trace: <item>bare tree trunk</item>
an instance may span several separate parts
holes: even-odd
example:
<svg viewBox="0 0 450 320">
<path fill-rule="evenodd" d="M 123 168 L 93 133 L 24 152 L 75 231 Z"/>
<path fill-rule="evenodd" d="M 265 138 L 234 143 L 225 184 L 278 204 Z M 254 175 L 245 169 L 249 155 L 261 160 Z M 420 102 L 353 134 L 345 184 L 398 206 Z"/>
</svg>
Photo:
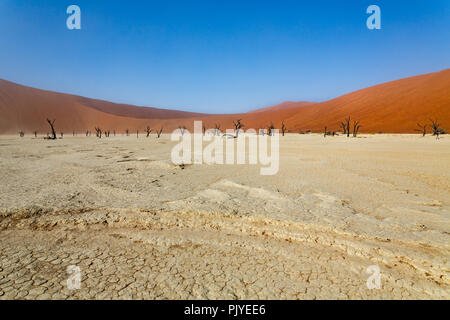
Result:
<svg viewBox="0 0 450 320">
<path fill-rule="evenodd" d="M 163 131 L 163 127 L 162 126 L 158 132 L 157 130 L 157 138 L 161 138 L 160 137 Z"/>
<path fill-rule="evenodd" d="M 179 126 L 178 129 L 179 129 L 182 136 L 184 136 L 185 132 L 187 129 L 185 126 Z"/>
<path fill-rule="evenodd" d="M 235 127 L 235 131 L 236 133 L 235 138 L 238 138 L 239 133 L 240 129 L 244 127 L 245 126 L 241 123 L 242 119 L 238 119 L 237 121 L 233 121 L 234 127 Z"/>
<path fill-rule="evenodd" d="M 353 130 L 353 137 L 357 137 L 358 132 L 361 126 L 359 124 L 360 121 L 354 121 Z"/>
<path fill-rule="evenodd" d="M 52 121 L 51 122 L 48 118 L 47 121 L 49 124 L 51 128 L 52 134 L 52 136 L 48 138 L 51 140 L 55 140 L 57 139 L 56 134 L 54 127 L 54 122 L 55 124 L 56 119 Z"/>
<path fill-rule="evenodd" d="M 349 117 L 345 120 L 346 122 L 346 127 L 347 137 L 350 137 L 350 117 Z"/>
<path fill-rule="evenodd" d="M 95 126 L 96 136 L 101 139 L 102 137 L 102 130 L 100 128 L 96 127 Z"/>
<path fill-rule="evenodd" d="M 220 124 L 216 124 L 215 127 L 215 135 L 219 136 L 219 134 L 221 126 Z"/>
<path fill-rule="evenodd" d="M 283 120 L 282 122 L 282 127 L 281 125 L 282 135 L 284 138 L 286 130 L 287 129 L 285 124 Z"/>
</svg>

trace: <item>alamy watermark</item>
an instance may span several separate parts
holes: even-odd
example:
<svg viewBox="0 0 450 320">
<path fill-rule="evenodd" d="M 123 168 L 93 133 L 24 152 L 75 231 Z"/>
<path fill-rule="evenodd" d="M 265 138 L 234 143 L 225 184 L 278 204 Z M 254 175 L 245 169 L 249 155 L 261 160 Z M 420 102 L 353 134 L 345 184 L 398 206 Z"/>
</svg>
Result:
<svg viewBox="0 0 450 320">
<path fill-rule="evenodd" d="M 375 5 L 371 5 L 367 8 L 366 12 L 367 14 L 371 14 L 368 18 L 366 22 L 367 28 L 370 30 L 380 30 L 381 28 L 381 10 L 379 6 Z"/>
<path fill-rule="evenodd" d="M 72 265 L 67 267 L 67 273 L 70 275 L 66 282 L 68 290 L 79 290 L 81 287 L 81 271 L 80 267 Z"/>
<path fill-rule="evenodd" d="M 270 134 L 258 135 L 256 130 L 250 129 L 245 131 L 241 129 L 234 130 L 228 129 L 224 135 L 217 129 L 203 130 L 202 121 L 194 121 L 194 130 L 193 134 L 184 128 L 176 129 L 171 136 L 171 140 L 180 142 L 172 148 L 171 157 L 172 162 L 176 165 L 196 164 L 221 165 L 245 164 L 256 165 L 261 165 L 260 172 L 261 175 L 274 175 L 278 173 L 279 167 L 279 135 L 278 130 L 274 129 Z M 208 143 L 205 147 L 203 143 Z"/>
<path fill-rule="evenodd" d="M 377 289 L 377 290 L 381 289 L 381 274 L 379 266 L 375 265 L 371 265 L 366 269 L 366 273 L 372 275 L 367 279 L 366 284 L 368 289 L 371 290 Z"/>
<path fill-rule="evenodd" d="M 66 13 L 70 15 L 66 21 L 66 25 L 69 30 L 81 30 L 81 8 L 77 5 L 71 5 L 66 8 Z M 365 12 L 370 15 L 366 22 L 367 28 L 370 30 L 381 30 L 381 8 L 377 5 L 370 5 Z"/>
<path fill-rule="evenodd" d="M 67 7 L 66 13 L 70 15 L 67 19 L 66 21 L 66 25 L 69 30 L 75 30 L 73 29 L 80 30 L 81 28 L 81 10 L 79 6 L 75 5 L 71 5 Z"/>
</svg>

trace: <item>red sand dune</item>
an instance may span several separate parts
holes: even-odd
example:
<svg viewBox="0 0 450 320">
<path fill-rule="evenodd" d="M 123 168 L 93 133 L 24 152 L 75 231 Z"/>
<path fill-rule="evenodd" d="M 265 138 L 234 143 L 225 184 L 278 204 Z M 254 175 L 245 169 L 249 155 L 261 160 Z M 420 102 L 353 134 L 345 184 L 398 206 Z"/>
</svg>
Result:
<svg viewBox="0 0 450 320">
<path fill-rule="evenodd" d="M 338 130 L 340 121 L 349 116 L 354 120 L 361 120 L 362 132 L 373 133 L 381 132 L 388 133 L 412 133 L 417 127 L 417 122 L 428 123 L 430 118 L 437 119 L 445 129 L 450 129 L 450 68 L 443 71 L 394 81 L 353 92 L 323 103 L 303 108 L 297 113 L 285 121 L 294 125 L 294 129 L 302 129 L 323 130 L 325 125 L 331 130 Z"/>
<path fill-rule="evenodd" d="M 309 105 L 314 104 L 313 102 L 299 101 L 300 102 L 287 101 L 276 105 L 263 108 L 262 108 L 248 112 L 249 113 L 257 113 L 269 111 L 275 111 L 286 110 L 288 109 L 301 107 Z"/>
<path fill-rule="evenodd" d="M 170 132 L 182 124 L 191 130 L 194 120 L 202 120 L 208 128 L 213 128 L 216 123 L 220 123 L 222 129 L 233 127 L 233 120 L 241 119 L 246 128 L 265 128 L 272 123 L 279 128 L 283 119 L 291 132 L 302 130 L 310 130 L 321 132 L 326 125 L 329 130 L 339 130 L 339 122 L 349 115 L 352 119 L 361 121 L 361 131 L 368 133 L 410 133 L 415 132 L 417 122 L 428 123 L 430 118 L 437 118 L 444 129 L 450 129 L 450 68 L 443 71 L 395 81 L 360 90 L 323 103 L 310 104 L 305 102 L 288 102 L 242 114 L 218 115 L 209 115 L 170 110 L 132 106 L 41 90 L 23 86 L 0 79 L 0 133 L 16 134 L 21 130 L 29 134 L 36 130 L 42 134 L 49 131 L 45 118 L 56 119 L 55 125 L 58 132 L 62 131 L 70 135 L 74 130 L 81 133 L 87 130 L 94 131 L 94 127 L 98 126 L 105 130 L 123 132 L 128 129 L 132 132 L 143 132 L 147 125 L 155 129 L 164 126 L 164 132 Z"/>
</svg>

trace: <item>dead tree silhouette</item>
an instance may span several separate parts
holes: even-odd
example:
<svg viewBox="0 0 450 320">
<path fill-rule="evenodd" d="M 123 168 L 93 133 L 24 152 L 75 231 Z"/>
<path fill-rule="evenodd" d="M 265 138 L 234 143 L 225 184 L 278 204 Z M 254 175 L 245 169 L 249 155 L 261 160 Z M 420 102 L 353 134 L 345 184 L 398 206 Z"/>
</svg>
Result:
<svg viewBox="0 0 450 320">
<path fill-rule="evenodd" d="M 95 127 L 96 135 L 97 137 L 101 139 L 102 137 L 102 132 L 101 128 Z"/>
<path fill-rule="evenodd" d="M 285 131 L 286 133 L 287 128 L 283 120 L 282 122 L 281 130 L 282 132 L 282 136 L 285 136 Z"/>
<path fill-rule="evenodd" d="M 55 140 L 57 139 L 56 134 L 54 127 L 54 122 L 55 124 L 56 119 L 52 121 L 47 118 L 47 121 L 51 128 L 52 134 L 52 136 L 47 138 L 50 140 Z"/>
<path fill-rule="evenodd" d="M 36 139 L 37 137 L 38 132 L 36 131 L 34 131 L 34 135 Z"/>
<path fill-rule="evenodd" d="M 324 135 L 325 139 L 328 133 L 327 130 L 327 126 L 325 126 L 324 131 Z"/>
<path fill-rule="evenodd" d="M 272 122 L 268 127 L 268 136 L 272 136 L 274 132 L 275 127 L 274 126 Z"/>
<path fill-rule="evenodd" d="M 25 134 L 23 131 L 20 131 L 19 134 L 21 138 L 23 138 Z"/>
<path fill-rule="evenodd" d="M 126 136 L 129 136 L 129 129 L 126 129 L 125 132 L 126 132 Z"/>
<path fill-rule="evenodd" d="M 146 137 L 148 138 L 149 137 L 151 132 L 152 132 L 152 130 L 149 125 L 148 127 L 147 125 L 146 130 Z"/>
<path fill-rule="evenodd" d="M 157 138 L 161 138 L 160 137 L 163 131 L 163 127 L 162 126 L 158 132 L 157 130 Z"/>
<path fill-rule="evenodd" d="M 425 125 L 427 124 L 423 125 L 419 123 L 417 123 L 417 126 L 421 129 L 415 129 L 415 131 L 421 132 L 423 137 L 427 136 L 426 135 L 427 125 Z"/>
<path fill-rule="evenodd" d="M 219 136 L 221 134 L 219 134 L 221 126 L 221 124 L 215 124 L 215 135 Z"/>
<path fill-rule="evenodd" d="M 436 120 L 430 119 L 431 123 L 432 132 L 434 137 L 435 135 L 438 140 L 441 134 L 445 134 L 445 130 L 441 128 L 439 123 L 437 119 Z"/>
<path fill-rule="evenodd" d="M 233 121 L 233 126 L 234 124 L 236 135 L 235 133 L 235 138 L 237 138 L 239 134 L 240 129 L 241 129 L 245 126 L 241 123 L 242 119 L 238 119 L 237 121 Z"/>
<path fill-rule="evenodd" d="M 354 121 L 353 128 L 353 137 L 357 137 L 358 132 L 361 127 L 360 123 L 359 125 L 360 121 Z"/>
<path fill-rule="evenodd" d="M 340 127 L 342 128 L 344 136 L 346 134 L 347 134 L 346 126 L 345 122 L 340 122 Z"/>
<path fill-rule="evenodd" d="M 350 117 L 349 116 L 346 120 L 345 118 L 346 131 L 347 137 L 350 137 Z"/>
<path fill-rule="evenodd" d="M 348 136 L 346 137 L 350 137 L 350 117 L 349 117 L 344 120 L 345 121 L 340 122 L 340 126 L 343 130 L 343 134 L 346 135 Z"/>
<path fill-rule="evenodd" d="M 179 126 L 178 129 L 179 129 L 182 136 L 184 136 L 185 133 L 187 129 L 185 126 Z"/>
</svg>

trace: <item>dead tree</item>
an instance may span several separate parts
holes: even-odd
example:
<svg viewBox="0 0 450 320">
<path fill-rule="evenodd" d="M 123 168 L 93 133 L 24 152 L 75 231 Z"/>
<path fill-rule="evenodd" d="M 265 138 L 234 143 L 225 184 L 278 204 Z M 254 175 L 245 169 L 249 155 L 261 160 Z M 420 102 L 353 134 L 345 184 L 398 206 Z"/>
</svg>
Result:
<svg viewBox="0 0 450 320">
<path fill-rule="evenodd" d="M 354 121 L 353 128 L 353 137 L 357 137 L 358 132 L 361 127 L 361 125 L 359 125 L 360 121 Z"/>
<path fill-rule="evenodd" d="M 328 133 L 327 130 L 327 126 L 325 126 L 324 131 L 324 135 L 325 139 Z"/>
<path fill-rule="evenodd" d="M 445 130 L 440 127 L 440 125 L 437 120 L 430 119 L 431 123 L 431 127 L 433 132 L 433 136 L 436 136 L 438 140 L 439 138 L 439 137 L 441 134 L 445 134 Z"/>
<path fill-rule="evenodd" d="M 340 122 L 340 127 L 342 128 L 344 136 L 346 133 L 347 135 L 347 130 L 346 123 L 344 122 Z"/>
<path fill-rule="evenodd" d="M 415 129 L 415 131 L 421 132 L 424 138 L 426 135 L 427 125 L 422 125 L 419 123 L 417 123 L 417 126 L 421 129 Z"/>
<path fill-rule="evenodd" d="M 275 128 L 272 122 L 268 127 L 268 136 L 272 136 L 274 134 L 274 130 Z"/>
<path fill-rule="evenodd" d="M 346 135 L 348 136 L 346 137 L 350 137 L 350 117 L 348 117 L 342 122 L 340 122 L 340 126 L 343 130 L 343 134 Z"/>
<path fill-rule="evenodd" d="M 102 131 L 101 128 L 95 127 L 96 135 L 97 137 L 101 139 L 102 135 Z"/>
<path fill-rule="evenodd" d="M 114 137 L 116 136 L 116 130 L 113 131 Z"/>
<path fill-rule="evenodd" d="M 157 138 L 161 138 L 160 137 L 163 131 L 163 127 L 162 126 L 158 132 L 157 130 Z"/>
<path fill-rule="evenodd" d="M 237 121 L 233 121 L 233 126 L 234 124 L 236 134 L 235 137 L 236 138 L 238 137 L 240 129 L 241 129 L 245 126 L 241 123 L 242 119 L 238 119 Z"/>
<path fill-rule="evenodd" d="M 146 132 L 147 133 L 146 135 L 147 139 L 149 137 L 152 130 L 149 125 L 148 127 L 147 125 Z"/>
<path fill-rule="evenodd" d="M 20 131 L 19 134 L 21 138 L 23 138 L 25 134 L 23 131 Z"/>
<path fill-rule="evenodd" d="M 35 131 L 34 130 L 34 135 L 36 139 L 37 137 L 37 133 L 39 132 Z"/>
<path fill-rule="evenodd" d="M 49 135 L 48 139 L 51 140 L 55 140 L 57 139 L 56 134 L 54 127 L 54 122 L 55 124 L 56 119 L 52 121 L 48 119 L 47 120 L 47 121 L 51 128 L 52 134 L 51 138 Z"/>
<path fill-rule="evenodd" d="M 87 138 L 89 135 L 89 130 L 87 130 L 85 134 Z"/>
<path fill-rule="evenodd" d="M 282 134 L 282 136 L 285 136 L 285 132 L 287 131 L 287 128 L 283 120 L 282 122 L 281 128 Z"/>
<path fill-rule="evenodd" d="M 219 134 L 221 126 L 220 124 L 215 124 L 215 135 L 219 136 L 221 134 Z"/>
<path fill-rule="evenodd" d="M 206 132 L 206 126 L 204 123 L 202 128 L 203 136 L 205 136 Z"/>
<path fill-rule="evenodd" d="M 348 117 L 345 121 L 346 127 L 346 131 L 347 137 L 350 137 L 350 117 Z"/>
<path fill-rule="evenodd" d="M 139 138 L 139 130 L 137 130 L 136 135 L 137 133 L 137 138 Z"/>
<path fill-rule="evenodd" d="M 182 136 L 184 136 L 185 133 L 187 129 L 185 126 L 179 126 L 178 129 L 179 129 Z"/>
<path fill-rule="evenodd" d="M 61 132 L 60 133 L 61 140 L 63 138 L 64 134 L 65 133 Z"/>
<path fill-rule="evenodd" d="M 125 132 L 126 132 L 126 136 L 129 136 L 129 129 L 126 129 Z"/>
</svg>

